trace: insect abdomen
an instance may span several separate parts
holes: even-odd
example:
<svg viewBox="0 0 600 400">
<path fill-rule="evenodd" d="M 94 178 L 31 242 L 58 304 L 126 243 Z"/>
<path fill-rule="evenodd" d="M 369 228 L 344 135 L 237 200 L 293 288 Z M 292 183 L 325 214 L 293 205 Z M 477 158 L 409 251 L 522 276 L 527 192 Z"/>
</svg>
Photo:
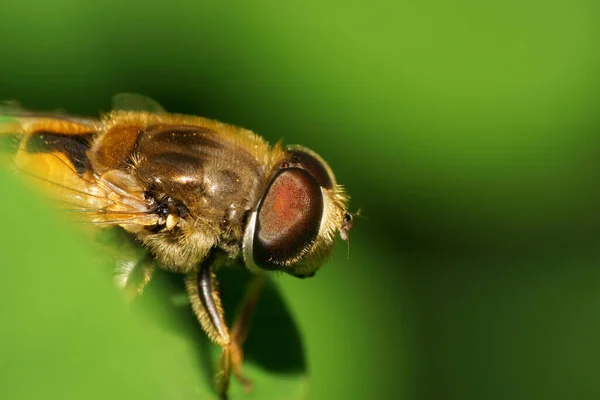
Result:
<svg viewBox="0 0 600 400">
<path fill-rule="evenodd" d="M 79 135 L 67 135 L 48 132 L 37 132 L 28 136 L 24 144 L 24 150 L 28 153 L 49 153 L 62 154 L 68 161 L 79 175 L 81 176 L 88 172 L 92 173 L 92 168 L 88 153 L 90 143 L 93 138 L 94 134 L 90 133 Z"/>
<path fill-rule="evenodd" d="M 94 206 L 98 206 L 99 198 L 90 195 L 91 178 L 93 174 L 91 162 L 89 158 L 89 150 L 99 125 L 97 121 L 89 120 L 89 124 L 71 121 L 67 119 L 29 116 L 8 118 L 5 123 L 0 124 L 0 137 L 14 138 L 9 164 L 14 169 L 18 170 L 24 178 L 46 193 L 50 198 L 75 207 L 90 207 L 90 201 L 94 200 Z"/>
</svg>

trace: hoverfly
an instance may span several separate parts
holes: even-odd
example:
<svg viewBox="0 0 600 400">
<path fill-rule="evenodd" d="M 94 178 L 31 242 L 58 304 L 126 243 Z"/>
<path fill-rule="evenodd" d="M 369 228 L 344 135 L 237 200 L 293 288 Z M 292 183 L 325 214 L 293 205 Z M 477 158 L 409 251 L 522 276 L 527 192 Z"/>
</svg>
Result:
<svg viewBox="0 0 600 400">
<path fill-rule="evenodd" d="M 278 271 L 300 278 L 311 277 L 329 258 L 337 232 L 346 240 L 353 225 L 353 214 L 347 211 L 348 197 L 326 162 L 314 152 L 302 146 L 276 144 L 272 146 L 251 131 L 201 117 L 167 113 L 158 103 L 139 95 L 124 94 L 115 96 L 116 107 L 100 119 L 81 118 L 59 113 L 42 114 L 9 107 L 0 110 L 7 122 L 0 124 L 0 136 L 14 135 L 17 143 L 13 163 L 24 176 L 32 177 L 47 196 L 67 205 L 82 219 L 100 228 L 117 227 L 124 230 L 145 248 L 149 256 L 120 269 L 120 282 L 140 295 L 156 267 L 184 274 L 186 287 L 194 313 L 209 338 L 222 348 L 215 387 L 222 398 L 226 397 L 231 371 L 248 389 L 251 383 L 242 373 L 242 346 L 261 287 L 261 278 L 267 271 Z M 215 274 L 219 266 L 232 261 L 243 265 L 255 274 L 240 308 L 241 312 L 230 329 L 225 322 Z"/>
</svg>

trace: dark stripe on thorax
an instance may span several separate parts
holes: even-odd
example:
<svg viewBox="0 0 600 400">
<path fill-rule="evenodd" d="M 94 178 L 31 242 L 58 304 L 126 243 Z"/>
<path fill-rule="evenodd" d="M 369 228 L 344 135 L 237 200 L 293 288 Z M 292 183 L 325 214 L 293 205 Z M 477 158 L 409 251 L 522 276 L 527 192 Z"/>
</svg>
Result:
<svg viewBox="0 0 600 400">
<path fill-rule="evenodd" d="M 151 155 L 166 152 L 174 152 L 191 155 L 197 155 L 207 151 L 207 149 L 215 149 L 222 148 L 223 144 L 216 140 L 217 133 L 207 128 L 195 126 L 177 125 L 154 125 L 148 127 L 139 135 L 136 150 L 143 155 Z"/>
</svg>

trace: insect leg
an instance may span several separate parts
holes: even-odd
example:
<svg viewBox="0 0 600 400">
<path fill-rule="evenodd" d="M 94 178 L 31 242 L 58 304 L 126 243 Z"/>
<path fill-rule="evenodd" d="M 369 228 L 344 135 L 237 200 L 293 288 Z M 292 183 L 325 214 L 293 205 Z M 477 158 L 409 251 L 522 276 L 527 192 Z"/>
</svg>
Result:
<svg viewBox="0 0 600 400">
<path fill-rule="evenodd" d="M 124 291 L 127 299 L 130 301 L 142 294 L 143 290 L 148 282 L 149 282 L 156 267 L 156 261 L 148 251 L 140 246 L 129 234 L 119 227 L 114 227 L 91 231 L 98 250 L 115 260 L 114 281 L 118 287 Z"/>
<path fill-rule="evenodd" d="M 209 259 L 200 265 L 199 270 L 188 274 L 186 278 L 186 286 L 190 299 L 192 307 L 203 329 L 214 343 L 218 344 L 222 349 L 220 360 L 219 371 L 215 377 L 218 394 L 224 399 L 228 389 L 231 370 L 244 386 L 246 390 L 250 390 L 252 386 L 251 381 L 244 376 L 241 369 L 243 357 L 242 345 L 247 336 L 253 314 L 256 307 L 264 278 L 262 274 L 254 276 L 246 291 L 245 295 L 241 303 L 230 333 L 225 320 L 221 302 L 216 283 L 216 278 L 212 268 L 214 264 L 214 259 Z"/>
<path fill-rule="evenodd" d="M 117 266 L 115 276 L 115 280 L 118 286 L 122 288 L 125 292 L 127 299 L 131 301 L 141 294 L 146 285 L 150 280 L 155 269 L 155 260 L 147 253 L 142 259 L 121 259 L 117 261 Z"/>
<path fill-rule="evenodd" d="M 246 290 L 245 296 L 239 306 L 238 312 L 234 321 L 231 332 L 232 344 L 232 365 L 233 371 L 236 376 L 242 383 L 245 387 L 247 391 L 251 390 L 252 384 L 250 380 L 243 376 L 241 369 L 243 358 L 242 346 L 248 334 L 253 316 L 258 302 L 263 283 L 264 278 L 263 274 L 258 274 L 253 277 Z"/>
<path fill-rule="evenodd" d="M 232 343 L 228 328 L 224 319 L 224 315 L 222 305 L 216 285 L 216 278 L 212 269 L 214 258 L 211 257 L 203 262 L 197 271 L 193 271 L 188 274 L 185 281 L 188 293 L 192 307 L 203 329 L 211 340 L 222 348 L 219 371 L 215 377 L 217 391 L 221 399 L 227 399 L 226 395 L 229 385 L 229 379 L 231 370 L 232 348 Z"/>
</svg>

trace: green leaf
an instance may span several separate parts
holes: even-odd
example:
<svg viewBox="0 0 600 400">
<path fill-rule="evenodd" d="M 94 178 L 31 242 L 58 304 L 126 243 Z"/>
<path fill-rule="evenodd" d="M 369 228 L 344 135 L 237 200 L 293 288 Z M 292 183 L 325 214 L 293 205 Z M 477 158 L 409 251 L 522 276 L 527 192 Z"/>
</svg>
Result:
<svg viewBox="0 0 600 400">
<path fill-rule="evenodd" d="M 0 171 L 0 180 L 3 194 L 0 198 L 4 228 L 1 234 L 0 303 L 2 307 L 0 337 L 0 399 L 56 398 L 99 399 L 116 398 L 175 399 L 216 399 L 212 380 L 220 348 L 209 342 L 190 309 L 181 275 L 157 272 L 141 298 L 128 305 L 119 290 L 113 285 L 111 267 L 114 260 L 95 251 L 86 238 L 61 222 L 60 217 L 31 192 L 26 191 L 4 171 Z M 245 347 L 244 373 L 254 382 L 254 391 L 247 395 L 240 384 L 232 378 L 230 399 L 302 399 L 306 397 L 308 386 L 301 336 L 275 284 L 269 280 L 260 300 L 252 329 Z M 224 270 L 219 272 L 227 318 L 233 315 L 248 276 L 243 270 Z"/>
</svg>

